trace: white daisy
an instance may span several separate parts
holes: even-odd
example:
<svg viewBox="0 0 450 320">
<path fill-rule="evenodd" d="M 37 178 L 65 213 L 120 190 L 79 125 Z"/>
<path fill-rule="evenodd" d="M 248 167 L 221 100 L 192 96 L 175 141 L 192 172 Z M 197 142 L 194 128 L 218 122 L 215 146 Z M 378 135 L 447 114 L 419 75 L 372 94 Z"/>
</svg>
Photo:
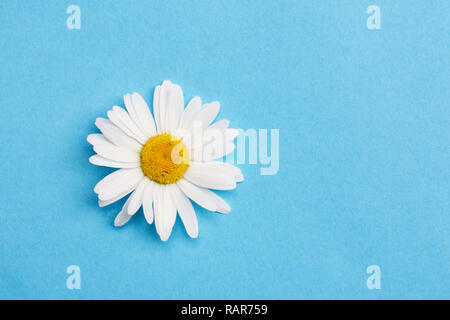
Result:
<svg viewBox="0 0 450 320">
<path fill-rule="evenodd" d="M 94 190 L 98 195 L 99 207 L 108 206 L 131 193 L 114 222 L 115 227 L 124 226 L 142 205 L 146 221 L 151 224 L 155 221 L 156 230 L 162 240 L 166 241 L 170 235 L 178 213 L 190 237 L 194 238 L 198 237 L 198 222 L 190 199 L 208 210 L 223 213 L 230 213 L 230 207 L 223 199 L 209 189 L 230 190 L 236 188 L 236 183 L 244 180 L 240 169 L 228 163 L 214 161 L 232 152 L 235 146 L 233 141 L 239 132 L 235 129 L 228 128 L 229 120 L 222 120 L 212 123 L 218 114 L 221 105 L 217 102 L 202 105 L 200 97 L 193 97 L 184 110 L 184 100 L 181 87 L 165 80 L 162 85 L 155 88 L 153 100 L 153 116 L 142 97 L 136 93 L 124 95 L 125 110 L 115 105 L 107 114 L 109 119 L 97 118 L 95 124 L 103 134 L 90 134 L 87 139 L 97 154 L 88 159 L 92 164 L 120 169 L 108 175 L 95 186 Z"/>
</svg>

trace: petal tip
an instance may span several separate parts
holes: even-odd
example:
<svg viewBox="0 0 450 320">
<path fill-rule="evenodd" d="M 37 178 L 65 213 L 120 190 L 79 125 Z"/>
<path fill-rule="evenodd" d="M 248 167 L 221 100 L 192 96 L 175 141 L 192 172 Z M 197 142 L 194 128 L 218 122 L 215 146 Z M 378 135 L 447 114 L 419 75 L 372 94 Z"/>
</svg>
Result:
<svg viewBox="0 0 450 320">
<path fill-rule="evenodd" d="M 189 238 L 196 239 L 198 238 L 198 232 L 191 234 L 187 234 L 191 237 Z"/>
<path fill-rule="evenodd" d="M 222 208 L 218 208 L 217 211 L 218 212 L 223 214 L 227 214 L 231 212 L 231 208 L 229 207 L 220 207 Z"/>
</svg>

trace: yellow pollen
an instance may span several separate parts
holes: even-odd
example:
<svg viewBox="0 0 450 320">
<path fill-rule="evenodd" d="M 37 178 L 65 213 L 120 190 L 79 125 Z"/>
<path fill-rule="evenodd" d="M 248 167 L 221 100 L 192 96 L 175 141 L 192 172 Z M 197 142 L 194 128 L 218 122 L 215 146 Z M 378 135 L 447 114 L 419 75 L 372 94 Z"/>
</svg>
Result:
<svg viewBox="0 0 450 320">
<path fill-rule="evenodd" d="M 162 134 L 150 138 L 143 147 L 143 148 L 140 154 L 141 167 L 145 175 L 152 180 L 161 184 L 170 184 L 175 182 L 182 178 L 189 165 L 189 154 L 185 145 L 177 138 L 168 134 Z"/>
</svg>

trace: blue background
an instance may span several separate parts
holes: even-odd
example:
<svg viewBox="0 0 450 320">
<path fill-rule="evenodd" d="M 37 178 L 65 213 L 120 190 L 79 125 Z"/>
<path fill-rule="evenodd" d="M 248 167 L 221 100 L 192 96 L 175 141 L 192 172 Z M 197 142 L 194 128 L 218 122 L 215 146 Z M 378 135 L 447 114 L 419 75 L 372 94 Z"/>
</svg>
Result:
<svg viewBox="0 0 450 320">
<path fill-rule="evenodd" d="M 0 298 L 74 299 L 87 298 L 211 299 L 230 298 L 311 299 L 450 298 L 449 139 L 449 1 L 246 1 L 242 0 L 212 1 L 9 1 L 0 2 L 0 150 L 1 154 L 0 177 Z M 99 209 L 92 187 L 111 170 L 90 165 L 87 158 L 94 153 L 86 141 L 87 134 L 97 132 L 93 122 L 115 104 L 123 106 L 122 94 L 137 91 L 150 102 L 154 87 L 166 78 L 182 86 L 187 100 L 198 94 L 205 101 L 221 101 L 221 118 L 231 119 L 232 127 L 280 129 L 280 170 L 275 176 L 260 176 L 261 165 L 242 165 L 246 180 L 233 191 L 220 194 L 233 206 L 230 215 L 214 214 L 196 207 L 201 234 L 197 240 L 189 239 L 179 219 L 167 244 L 160 242 L 153 225 L 148 227 L 141 212 L 123 228 L 113 228 L 113 219 L 123 203 Z M 81 6 L 81 30 L 66 29 L 66 9 L 71 3 Z M 73 264 L 81 266 L 81 290 L 66 289 L 66 267 Z M 381 290 L 366 289 L 366 267 L 373 264 L 381 266 Z M 373 3 L 381 8 L 381 30 L 368 30 L 366 8 Z"/>
</svg>

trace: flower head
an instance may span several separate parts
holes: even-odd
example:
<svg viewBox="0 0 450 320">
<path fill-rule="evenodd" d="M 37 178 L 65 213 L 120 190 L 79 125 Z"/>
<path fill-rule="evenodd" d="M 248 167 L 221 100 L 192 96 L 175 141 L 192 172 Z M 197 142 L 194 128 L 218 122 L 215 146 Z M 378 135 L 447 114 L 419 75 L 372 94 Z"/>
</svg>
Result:
<svg viewBox="0 0 450 320">
<path fill-rule="evenodd" d="M 216 161 L 234 150 L 235 146 L 233 142 L 237 135 L 238 130 L 228 128 L 229 123 L 226 119 L 213 123 L 221 107 L 218 102 L 203 104 L 199 97 L 194 97 L 185 108 L 181 87 L 165 80 L 162 85 L 156 87 L 153 99 L 153 115 L 143 98 L 137 93 L 124 95 L 125 109 L 115 106 L 107 113 L 108 119 L 98 118 L 95 123 L 102 134 L 90 134 L 87 139 L 97 154 L 88 159 L 94 164 L 118 169 L 101 180 L 94 189 L 99 199 L 98 204 L 102 207 L 113 203 L 128 195 L 128 198 L 114 221 L 114 226 L 124 226 L 142 205 L 145 219 L 150 225 L 155 221 L 156 230 L 162 241 L 169 239 L 178 212 L 188 234 L 193 238 L 198 237 L 198 223 L 191 200 L 208 210 L 223 213 L 230 213 L 230 208 L 225 201 L 209 189 L 230 190 L 236 188 L 236 183 L 244 180 L 239 168 L 227 163 Z"/>
</svg>

